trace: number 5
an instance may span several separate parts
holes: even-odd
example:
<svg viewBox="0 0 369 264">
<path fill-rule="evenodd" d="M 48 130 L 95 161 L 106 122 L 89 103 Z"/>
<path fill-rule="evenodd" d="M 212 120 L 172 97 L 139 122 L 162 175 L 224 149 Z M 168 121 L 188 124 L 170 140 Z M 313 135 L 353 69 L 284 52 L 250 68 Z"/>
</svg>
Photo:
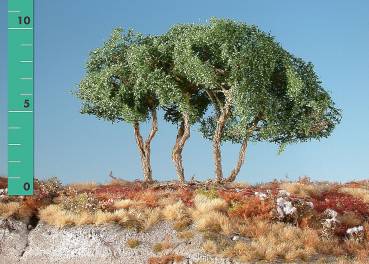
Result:
<svg viewBox="0 0 369 264">
<path fill-rule="evenodd" d="M 28 108 L 30 105 L 29 99 L 25 99 L 24 104 L 24 108 Z"/>
</svg>

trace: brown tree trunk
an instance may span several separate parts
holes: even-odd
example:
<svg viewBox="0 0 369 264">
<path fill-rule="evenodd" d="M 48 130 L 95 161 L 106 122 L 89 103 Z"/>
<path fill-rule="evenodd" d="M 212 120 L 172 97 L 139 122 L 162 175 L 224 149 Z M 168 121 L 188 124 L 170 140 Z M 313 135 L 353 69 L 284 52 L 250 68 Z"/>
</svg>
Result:
<svg viewBox="0 0 369 264">
<path fill-rule="evenodd" d="M 231 182 L 235 181 L 236 178 L 243 164 L 244 164 L 249 137 L 250 137 L 257 126 L 257 122 L 258 123 L 260 119 L 260 115 L 259 115 L 257 116 L 256 116 L 250 125 L 247 132 L 248 132 L 241 145 L 241 146 L 237 163 L 235 167 L 225 181 L 226 182 Z"/>
<path fill-rule="evenodd" d="M 225 104 L 217 121 L 215 132 L 213 138 L 213 153 L 215 165 L 215 179 L 217 183 L 221 183 L 223 180 L 223 175 L 221 157 L 221 141 L 224 130 L 225 124 L 229 116 L 230 112 L 230 106 L 228 102 L 228 100 Z"/>
<path fill-rule="evenodd" d="M 147 138 L 144 143 L 142 136 L 140 132 L 140 129 L 139 122 L 135 122 L 133 126 L 134 126 L 134 132 L 141 159 L 141 163 L 143 171 L 144 181 L 147 182 L 152 182 L 153 180 L 152 173 L 150 156 L 151 152 L 151 142 L 155 135 L 158 129 L 157 116 L 156 110 L 152 110 L 151 112 L 152 118 L 152 127 L 148 137 Z"/>
<path fill-rule="evenodd" d="M 182 154 L 184 146 L 187 140 L 190 136 L 190 129 L 189 118 L 187 114 L 183 114 L 183 119 L 180 126 L 178 130 L 176 141 L 172 151 L 172 159 L 174 163 L 176 169 L 176 173 L 180 182 L 183 183 L 185 182 L 185 178 L 183 165 L 182 160 Z"/>
<path fill-rule="evenodd" d="M 244 164 L 248 141 L 249 140 L 245 139 L 244 140 L 242 143 L 239 154 L 238 161 L 235 167 L 231 172 L 227 179 L 224 181 L 228 182 L 232 182 L 235 181 L 236 178 L 243 164 Z"/>
</svg>

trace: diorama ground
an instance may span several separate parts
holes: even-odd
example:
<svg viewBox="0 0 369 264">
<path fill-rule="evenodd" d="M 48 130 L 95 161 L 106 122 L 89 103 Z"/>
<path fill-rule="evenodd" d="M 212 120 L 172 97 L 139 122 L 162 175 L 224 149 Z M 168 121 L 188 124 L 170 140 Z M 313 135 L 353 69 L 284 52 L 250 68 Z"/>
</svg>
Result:
<svg viewBox="0 0 369 264">
<path fill-rule="evenodd" d="M 176 182 L 156 182 L 148 184 L 138 181 L 131 182 L 115 179 L 106 184 L 80 183 L 63 186 L 56 178 L 35 182 L 35 196 L 7 196 L 7 178 L 0 178 L 0 264 L 7 263 L 138 263 L 275 263 L 369 263 L 369 181 L 362 181 L 346 183 L 313 182 L 306 176 L 295 182 L 281 181 L 252 185 L 237 183 L 220 185 L 210 182 L 193 181 L 182 185 Z"/>
</svg>

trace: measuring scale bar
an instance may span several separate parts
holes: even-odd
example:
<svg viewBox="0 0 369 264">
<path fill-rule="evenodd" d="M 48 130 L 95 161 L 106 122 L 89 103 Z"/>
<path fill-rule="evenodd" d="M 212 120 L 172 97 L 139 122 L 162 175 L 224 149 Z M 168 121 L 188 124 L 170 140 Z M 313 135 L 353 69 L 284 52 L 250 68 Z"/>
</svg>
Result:
<svg viewBox="0 0 369 264">
<path fill-rule="evenodd" d="M 8 195 L 32 195 L 34 187 L 34 102 L 33 96 L 34 92 L 34 44 L 34 0 L 8 0 Z"/>
</svg>

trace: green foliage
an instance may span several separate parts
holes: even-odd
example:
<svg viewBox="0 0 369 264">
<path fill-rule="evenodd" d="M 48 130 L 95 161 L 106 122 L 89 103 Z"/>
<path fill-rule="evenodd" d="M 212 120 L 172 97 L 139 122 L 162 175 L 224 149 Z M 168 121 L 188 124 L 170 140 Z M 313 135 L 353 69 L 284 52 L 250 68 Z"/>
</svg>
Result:
<svg viewBox="0 0 369 264">
<path fill-rule="evenodd" d="M 144 36 L 129 30 L 126 34 L 120 29 L 116 29 L 102 47 L 91 52 L 86 69 L 86 75 L 79 85 L 78 90 L 75 94 L 82 102 L 81 113 L 93 115 L 112 122 L 124 121 L 129 122 L 144 121 L 148 118 L 150 110 L 160 107 L 165 110 L 165 119 L 177 124 L 182 118 L 182 113 L 188 113 L 191 123 L 197 122 L 205 112 L 209 103 L 207 96 L 187 78 L 179 74 L 173 67 L 174 62 L 167 36 Z"/>
<path fill-rule="evenodd" d="M 90 55 L 86 69 L 86 75 L 79 85 L 78 90 L 75 94 L 82 102 L 82 106 L 81 113 L 85 114 L 94 115 L 99 118 L 113 122 L 124 121 L 128 122 L 145 121 L 149 116 L 150 110 L 155 109 L 158 105 L 158 100 L 155 93 L 155 85 L 163 85 L 154 78 L 161 80 L 157 73 L 150 71 L 150 64 L 145 64 L 150 58 L 143 60 L 151 45 L 152 41 L 152 37 L 145 37 L 132 31 L 128 31 L 125 35 L 121 29 L 115 29 L 109 40 L 105 42 L 103 46 L 94 50 Z M 150 73 L 145 81 L 145 76 L 148 71 Z M 152 83 L 151 87 L 148 83 Z"/>
<path fill-rule="evenodd" d="M 212 187 L 211 189 L 207 189 L 203 188 L 195 190 L 196 194 L 200 194 L 205 196 L 210 199 L 220 198 L 219 197 L 218 192 L 216 187 Z"/>
<path fill-rule="evenodd" d="M 227 121 L 222 139 L 234 142 L 242 142 L 247 136 L 256 141 L 264 140 L 281 144 L 286 144 L 316 138 L 327 137 L 340 120 L 340 111 L 336 109 L 328 93 L 323 89 L 311 63 L 307 63 L 284 50 L 272 37 L 255 27 L 229 20 L 213 19 L 208 24 L 198 25 L 176 25 L 166 34 L 167 52 L 173 56 L 173 72 L 185 78 L 203 92 L 212 102 L 213 114 L 201 119 L 201 131 L 206 138 L 212 139 L 220 112 L 226 101 L 230 101 L 230 116 Z M 257 125 L 251 133 L 250 128 L 255 124 L 255 120 Z"/>
</svg>

